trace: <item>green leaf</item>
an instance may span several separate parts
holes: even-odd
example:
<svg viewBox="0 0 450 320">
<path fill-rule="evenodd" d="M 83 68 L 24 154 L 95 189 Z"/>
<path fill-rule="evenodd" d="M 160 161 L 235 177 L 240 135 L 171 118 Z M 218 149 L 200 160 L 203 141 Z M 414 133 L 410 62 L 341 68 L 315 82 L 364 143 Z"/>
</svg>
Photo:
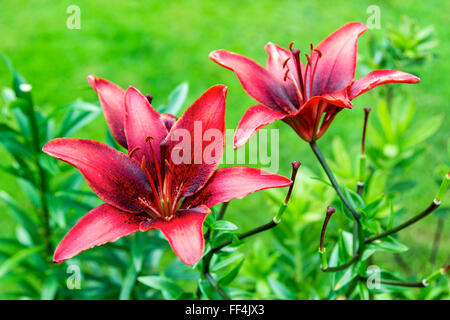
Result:
<svg viewBox="0 0 450 320">
<path fill-rule="evenodd" d="M 339 262 L 337 263 L 341 264 L 345 263 L 349 260 L 352 255 L 353 241 L 353 234 L 345 231 L 342 231 L 339 237 L 338 243 L 339 247 Z"/>
<path fill-rule="evenodd" d="M 214 272 L 215 272 L 226 267 L 235 262 L 243 258 L 244 256 L 244 254 L 238 254 L 236 255 L 232 255 L 231 257 L 224 259 L 223 259 L 219 262 L 211 266 L 211 270 Z"/>
<path fill-rule="evenodd" d="M 395 253 L 400 253 L 404 252 L 408 250 L 408 247 L 398 241 L 392 237 L 388 236 L 390 237 L 385 237 L 377 241 L 372 242 L 371 246 L 372 246 L 377 249 L 384 251 Z"/>
<path fill-rule="evenodd" d="M 189 87 L 187 82 L 184 82 L 179 85 L 170 93 L 169 98 L 169 104 L 164 110 L 165 113 L 169 113 L 175 116 L 176 116 L 183 106 L 184 103 L 186 99 L 188 93 Z"/>
<path fill-rule="evenodd" d="M 238 264 L 231 269 L 228 273 L 221 277 L 218 281 L 219 285 L 223 286 L 227 286 L 229 284 L 235 279 L 239 272 L 245 260 L 245 258 L 242 258 Z"/>
<path fill-rule="evenodd" d="M 13 81 L 12 86 L 16 96 L 20 98 L 22 98 L 26 96 L 24 93 L 22 85 L 25 85 L 29 83 L 25 80 L 25 79 L 14 67 L 12 63 L 9 58 L 5 55 L 1 54 L 3 60 L 13 76 Z"/>
<path fill-rule="evenodd" d="M 127 300 L 129 299 L 134 288 L 135 282 L 136 282 L 137 274 L 134 264 L 130 264 L 127 270 L 127 272 L 124 280 L 123 281 L 120 291 L 119 298 L 121 300 Z"/>
<path fill-rule="evenodd" d="M 0 266 L 0 278 L 1 278 L 12 269 L 30 256 L 43 250 L 43 248 L 39 246 L 39 247 L 26 248 L 21 250 L 17 252 L 5 261 Z"/>
<path fill-rule="evenodd" d="M 396 137 L 392 126 L 392 120 L 389 112 L 389 108 L 386 102 L 384 100 L 379 103 L 377 108 L 378 118 L 380 122 L 385 137 L 388 142 L 392 142 L 395 141 Z"/>
<path fill-rule="evenodd" d="M 403 147 L 408 148 L 413 147 L 429 138 L 431 136 L 438 130 L 441 125 L 444 118 L 443 115 L 439 115 L 429 118 L 427 121 L 423 122 L 422 121 L 420 126 L 416 126 L 405 138 L 403 141 Z"/>
<path fill-rule="evenodd" d="M 18 223 L 25 228 L 25 229 L 30 235 L 36 244 L 40 238 L 37 232 L 38 228 L 32 219 L 29 218 L 29 214 L 21 209 L 21 208 L 13 198 L 8 194 L 2 190 L 0 190 L 0 199 L 12 210 L 8 210 L 12 215 L 12 216 L 16 221 Z"/>
<path fill-rule="evenodd" d="M 57 135 L 59 137 L 66 137 L 71 135 L 86 125 L 94 120 L 101 112 L 101 108 L 96 105 L 82 101 L 76 101 L 64 107 L 70 109 L 65 115 L 61 122 L 60 130 Z"/>
<path fill-rule="evenodd" d="M 58 289 L 58 279 L 55 274 L 51 274 L 49 275 L 48 275 L 45 281 L 41 290 L 41 293 L 40 300 L 54 300 Z"/>
<path fill-rule="evenodd" d="M 219 220 L 217 221 L 216 221 L 210 225 L 211 230 L 219 230 L 228 231 L 237 230 L 238 228 L 236 225 L 228 221 L 224 220 Z"/>
<path fill-rule="evenodd" d="M 157 290 L 162 291 L 171 299 L 178 299 L 183 293 L 183 289 L 172 281 L 164 277 L 160 276 L 142 276 L 138 277 L 138 281 L 147 286 Z"/>
<path fill-rule="evenodd" d="M 135 236 L 131 246 L 131 254 L 134 267 L 137 272 L 140 272 L 142 269 L 144 254 L 143 236 L 143 234 L 139 233 L 135 233 Z"/>
<path fill-rule="evenodd" d="M 355 265 L 352 265 L 352 266 L 348 268 L 343 271 L 336 274 L 334 289 L 336 291 L 340 289 L 346 285 L 350 282 L 358 275 L 356 271 Z M 339 274 L 343 274 L 340 277 Z"/>
<path fill-rule="evenodd" d="M 270 286 L 272 290 L 278 298 L 286 300 L 295 300 L 295 294 L 281 282 L 273 278 L 269 278 L 268 281 Z"/>
<path fill-rule="evenodd" d="M 358 281 L 358 288 L 361 301 L 362 300 L 370 300 L 370 294 L 368 289 L 365 283 L 361 281 Z"/>
</svg>

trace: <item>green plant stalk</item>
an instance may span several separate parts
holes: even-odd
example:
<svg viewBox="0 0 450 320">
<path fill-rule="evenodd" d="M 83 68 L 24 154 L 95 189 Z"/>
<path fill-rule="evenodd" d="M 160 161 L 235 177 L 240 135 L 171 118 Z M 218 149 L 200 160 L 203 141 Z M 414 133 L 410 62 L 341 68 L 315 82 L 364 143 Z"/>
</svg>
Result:
<svg viewBox="0 0 450 320">
<path fill-rule="evenodd" d="M 39 194 L 42 208 L 41 216 L 43 227 L 43 235 L 48 259 L 52 256 L 51 234 L 49 206 L 47 197 L 48 189 L 48 185 L 47 176 L 45 171 L 40 164 L 39 157 L 41 150 L 38 124 L 36 119 L 35 110 L 31 95 L 31 85 L 26 91 L 22 91 L 27 102 L 31 129 L 31 141 L 34 148 L 34 160 L 38 175 L 39 187 Z"/>
<path fill-rule="evenodd" d="M 325 159 L 321 153 L 315 141 L 311 141 L 310 145 L 314 153 L 325 172 L 337 194 L 344 204 L 348 209 L 354 218 L 356 226 L 354 228 L 354 251 L 355 255 L 349 262 L 343 265 L 338 267 L 328 268 L 326 272 L 334 272 L 334 270 L 339 271 L 344 269 L 358 261 L 364 250 L 364 234 L 361 226 L 359 213 L 355 210 L 344 195 L 336 180 Z M 359 247 L 360 248 L 356 249 L 356 239 L 360 240 L 359 241 Z"/>
<path fill-rule="evenodd" d="M 396 227 L 395 227 L 377 235 L 372 236 L 365 239 L 365 244 L 368 244 L 374 241 L 387 236 L 391 235 L 400 231 L 406 228 L 427 216 L 437 209 L 440 205 L 440 203 L 435 201 L 433 201 L 426 209 L 419 214 L 408 220 Z"/>
<path fill-rule="evenodd" d="M 362 195 L 362 194 L 364 188 L 365 176 L 366 166 L 366 162 L 367 158 L 365 154 L 361 154 L 360 156 L 359 167 L 359 179 L 357 185 L 357 191 L 358 195 Z"/>
<path fill-rule="evenodd" d="M 330 182 L 338 195 L 344 204 L 348 209 L 356 221 L 360 221 L 360 216 L 359 214 L 352 206 L 344 195 L 335 178 L 328 165 L 327 164 L 325 159 L 321 153 L 315 141 L 310 141 L 310 145 L 314 153 L 325 172 L 330 181 Z"/>
<path fill-rule="evenodd" d="M 326 270 L 328 267 L 328 265 L 326 253 L 326 249 L 324 247 L 323 249 L 319 248 L 318 252 L 319 252 L 321 263 L 321 270 Z"/>
</svg>

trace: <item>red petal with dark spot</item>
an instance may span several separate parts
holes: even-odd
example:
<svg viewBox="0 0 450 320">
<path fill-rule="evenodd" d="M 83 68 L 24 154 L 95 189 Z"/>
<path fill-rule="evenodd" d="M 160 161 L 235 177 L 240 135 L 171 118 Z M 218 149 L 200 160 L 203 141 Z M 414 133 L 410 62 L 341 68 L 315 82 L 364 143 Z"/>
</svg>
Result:
<svg viewBox="0 0 450 320">
<path fill-rule="evenodd" d="M 66 162 L 78 168 L 85 178 L 87 182 L 92 189 L 101 199 L 110 204 L 121 209 L 132 212 L 139 212 L 144 211 L 146 206 L 152 206 L 147 201 L 150 199 L 151 193 L 146 176 L 137 164 L 122 153 L 104 144 L 91 140 L 67 138 L 59 138 L 48 142 L 43 148 L 44 152 L 56 158 Z"/>
<path fill-rule="evenodd" d="M 222 85 L 217 85 L 210 88 L 189 107 L 172 128 L 167 139 L 169 141 L 172 160 L 174 160 L 179 151 L 173 150 L 183 144 L 185 138 L 190 138 L 186 145 L 190 145 L 190 150 L 184 150 L 188 155 L 188 161 L 177 159 L 171 170 L 171 184 L 173 189 L 178 188 L 181 196 L 184 197 L 192 195 L 204 185 L 213 173 L 219 164 L 223 154 L 225 142 L 225 101 L 227 88 Z M 209 144 L 217 145 L 213 152 L 209 153 L 205 156 L 205 149 Z M 208 141 L 209 137 L 205 137 L 205 133 L 216 133 L 217 137 L 212 138 Z M 178 142 L 175 137 L 176 134 L 180 134 L 184 138 L 178 138 Z M 184 136 L 189 133 L 189 137 Z"/>
<path fill-rule="evenodd" d="M 263 189 L 276 188 L 289 186 L 293 181 L 283 176 L 271 173 L 260 169 L 248 167 L 226 167 L 217 170 L 214 175 L 202 190 L 190 198 L 186 198 L 183 203 L 183 207 L 197 206 L 202 204 L 211 207 L 219 203 L 226 202 L 235 199 L 241 199 L 249 194 Z"/>
</svg>

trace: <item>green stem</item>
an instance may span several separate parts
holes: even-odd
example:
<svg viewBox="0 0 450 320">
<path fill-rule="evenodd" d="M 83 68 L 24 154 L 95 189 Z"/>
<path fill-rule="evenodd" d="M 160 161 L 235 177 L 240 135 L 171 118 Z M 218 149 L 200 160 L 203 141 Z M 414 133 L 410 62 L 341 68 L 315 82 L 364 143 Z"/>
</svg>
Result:
<svg viewBox="0 0 450 320">
<path fill-rule="evenodd" d="M 396 286 L 407 287 L 413 287 L 422 288 L 428 286 L 421 282 L 408 282 L 392 280 L 385 280 L 381 279 L 378 281 L 382 284 L 392 285 Z M 362 281 L 367 281 L 368 279 L 369 278 L 365 277 L 360 276 L 359 279 Z"/>
<path fill-rule="evenodd" d="M 38 122 L 36 118 L 35 110 L 31 95 L 31 85 L 27 91 L 23 91 L 25 99 L 28 104 L 28 108 L 31 132 L 31 140 L 34 150 L 34 162 L 37 169 L 39 185 L 39 195 L 42 209 L 41 216 L 43 227 L 43 236 L 48 257 L 52 257 L 52 249 L 50 237 L 51 237 L 50 218 L 50 214 L 47 196 L 48 190 L 48 185 L 46 173 L 39 161 L 39 156 L 41 153 L 41 144 L 39 132 Z"/>
<path fill-rule="evenodd" d="M 328 267 L 321 271 L 328 272 L 333 272 L 342 270 L 350 266 L 354 263 L 358 261 L 364 250 L 364 236 L 360 220 L 360 216 L 358 212 L 352 206 L 344 195 L 335 178 L 320 150 L 317 145 L 315 141 L 311 141 L 310 145 L 319 162 L 324 170 L 329 180 L 339 197 L 355 219 L 354 233 L 353 242 L 353 246 L 354 257 L 347 263 L 341 266 L 337 267 Z M 356 239 L 359 239 L 359 248 L 356 247 Z"/>
<path fill-rule="evenodd" d="M 321 268 L 321 271 L 326 272 L 336 272 L 341 271 L 346 269 L 358 261 L 360 257 L 359 254 L 356 254 L 355 256 L 346 263 L 342 265 L 334 267 L 330 267 L 328 266 L 325 268 Z"/>
<path fill-rule="evenodd" d="M 249 231 L 244 233 L 237 236 L 238 239 L 241 240 L 259 233 L 270 229 L 277 226 L 279 222 L 276 222 L 274 218 L 272 221 Z M 211 249 L 210 253 L 213 254 L 219 251 L 233 242 L 233 240 L 227 240 L 221 244 Z"/>
<path fill-rule="evenodd" d="M 352 206 L 344 195 L 335 178 L 328 165 L 327 164 L 325 159 L 321 153 L 315 141 L 311 141 L 310 145 L 319 162 L 324 170 L 332 185 L 338 195 L 344 204 L 348 209 L 353 216 L 356 221 L 360 221 L 360 216 L 358 212 Z"/>
<path fill-rule="evenodd" d="M 433 201 L 424 211 L 410 219 L 406 221 L 398 226 L 391 229 L 385 231 L 385 232 L 366 238 L 364 242 L 367 244 L 384 237 L 391 235 L 400 231 L 406 228 L 427 216 L 434 211 L 440 206 L 440 202 Z"/>
<path fill-rule="evenodd" d="M 208 280 L 214 288 L 224 300 L 231 300 L 231 299 L 225 292 L 218 284 L 216 281 L 208 271 L 205 275 Z"/>
</svg>

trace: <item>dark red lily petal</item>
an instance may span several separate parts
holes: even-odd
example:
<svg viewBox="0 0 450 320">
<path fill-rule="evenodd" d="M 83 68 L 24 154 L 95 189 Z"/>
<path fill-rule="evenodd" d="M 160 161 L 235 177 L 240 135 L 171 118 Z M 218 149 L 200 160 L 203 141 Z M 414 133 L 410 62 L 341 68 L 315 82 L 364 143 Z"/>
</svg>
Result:
<svg viewBox="0 0 450 320">
<path fill-rule="evenodd" d="M 42 150 L 46 153 L 56 158 L 66 162 L 78 168 L 94 192 L 104 201 L 118 208 L 132 212 L 140 212 L 144 211 L 146 207 L 152 207 L 147 199 L 150 199 L 151 191 L 146 176 L 139 166 L 124 154 L 104 144 L 91 140 L 67 138 L 58 138 L 47 143 Z"/>
<path fill-rule="evenodd" d="M 200 207 L 184 210 L 179 210 L 172 220 L 168 221 L 158 218 L 152 220 L 144 221 L 139 228 L 143 231 L 156 228 L 160 230 L 168 240 L 172 249 L 182 262 L 188 265 L 192 265 L 199 261 L 203 253 L 204 247 L 204 240 L 202 228 L 205 218 L 211 211 L 205 206 L 200 206 Z"/>
<path fill-rule="evenodd" d="M 352 108 L 352 104 L 347 93 L 347 88 L 331 94 L 327 94 L 309 99 L 299 110 L 296 115 L 285 117 L 284 121 L 292 127 L 302 139 L 309 142 L 320 138 L 325 132 L 338 112 L 344 108 Z"/>
<path fill-rule="evenodd" d="M 371 89 L 379 85 L 390 83 L 417 83 L 421 79 L 411 74 L 395 70 L 376 70 L 357 80 L 352 84 L 350 91 L 350 99 L 354 99 L 354 98 Z"/>
<path fill-rule="evenodd" d="M 153 109 L 146 97 L 141 94 L 138 90 L 133 87 L 129 87 L 125 93 L 125 130 L 129 153 L 136 147 L 141 147 L 135 151 L 132 158 L 137 160 L 139 164 L 143 156 L 145 156 L 147 166 L 152 174 L 156 173 L 153 157 L 153 153 L 159 165 L 160 161 L 160 143 L 166 137 L 168 132 L 158 112 Z M 147 137 L 151 137 L 150 141 L 146 141 Z"/>
<path fill-rule="evenodd" d="M 265 47 L 266 52 L 268 53 L 267 66 L 267 70 L 284 85 L 286 90 L 290 97 L 291 101 L 293 101 L 295 105 L 299 105 L 298 96 L 294 85 L 292 81 L 288 78 L 285 79 L 285 77 L 287 70 L 291 73 L 294 79 L 298 79 L 298 74 L 296 66 L 293 58 L 291 52 L 273 43 L 269 42 Z M 302 63 L 300 61 L 300 67 L 302 71 L 304 75 L 305 69 Z"/>
<path fill-rule="evenodd" d="M 125 112 L 124 105 L 124 90 L 115 84 L 105 79 L 99 78 L 89 74 L 88 81 L 91 86 L 97 93 L 105 116 L 106 121 L 110 129 L 112 134 L 118 143 L 127 149 L 127 142 L 124 130 L 124 116 Z"/>
<path fill-rule="evenodd" d="M 267 70 L 254 61 L 244 56 L 224 50 L 218 50 L 210 53 L 210 59 L 224 67 L 235 72 L 245 91 L 252 97 L 259 102 L 275 110 L 284 111 L 290 111 L 294 112 L 296 109 L 283 83 L 275 77 Z"/>
<path fill-rule="evenodd" d="M 236 149 L 241 147 L 258 131 L 262 128 L 271 123 L 277 120 L 282 119 L 288 115 L 288 113 L 274 110 L 262 105 L 256 105 L 249 108 L 244 115 L 240 121 L 234 136 L 234 148 Z"/>
<path fill-rule="evenodd" d="M 59 263 L 73 257 L 81 252 L 96 246 L 104 244 L 108 242 L 113 242 L 123 237 L 139 230 L 140 223 L 150 217 L 144 213 L 132 213 L 123 211 L 107 204 L 103 204 L 90 211 L 78 221 L 76 225 L 68 232 L 56 248 L 53 259 L 54 263 Z"/>
<path fill-rule="evenodd" d="M 354 79 L 356 66 L 357 48 L 357 43 L 359 36 L 367 30 L 366 25 L 359 23 L 348 23 L 343 26 L 323 40 L 316 48 L 320 51 L 322 55 L 318 62 L 316 72 L 314 77 L 312 95 L 317 96 L 338 91 L 350 85 Z M 318 53 L 313 51 L 312 58 L 312 64 L 314 65 L 318 57 Z"/>
<path fill-rule="evenodd" d="M 205 205 L 211 207 L 219 203 L 226 202 L 235 199 L 241 199 L 251 193 L 265 189 L 284 187 L 289 186 L 293 181 L 283 176 L 271 173 L 260 169 L 248 167 L 226 167 L 217 170 L 213 176 L 203 189 L 191 197 L 184 200 L 183 207 L 188 207 L 201 205 Z"/>
<path fill-rule="evenodd" d="M 225 101 L 227 89 L 224 85 L 217 85 L 210 88 L 189 107 L 172 128 L 167 139 L 170 144 L 169 148 L 173 165 L 170 176 L 172 180 L 171 185 L 173 189 L 177 189 L 177 193 L 183 197 L 189 196 L 193 194 L 203 186 L 214 172 L 221 160 L 223 154 L 225 141 Z M 181 160 L 174 161 L 174 155 L 179 153 L 173 148 L 177 148 L 186 143 L 190 150 L 183 149 L 182 153 L 188 154 L 188 160 Z M 213 157 L 206 159 L 204 155 L 205 148 L 211 144 L 219 146 L 215 150 L 207 155 Z M 217 133 L 218 137 L 210 138 L 205 136 L 205 132 L 210 133 Z M 176 136 L 181 134 L 182 138 Z M 184 141 L 186 137 L 189 141 Z M 184 136 L 188 133 L 189 137 Z M 212 141 L 203 141 L 209 139 Z"/>
</svg>

